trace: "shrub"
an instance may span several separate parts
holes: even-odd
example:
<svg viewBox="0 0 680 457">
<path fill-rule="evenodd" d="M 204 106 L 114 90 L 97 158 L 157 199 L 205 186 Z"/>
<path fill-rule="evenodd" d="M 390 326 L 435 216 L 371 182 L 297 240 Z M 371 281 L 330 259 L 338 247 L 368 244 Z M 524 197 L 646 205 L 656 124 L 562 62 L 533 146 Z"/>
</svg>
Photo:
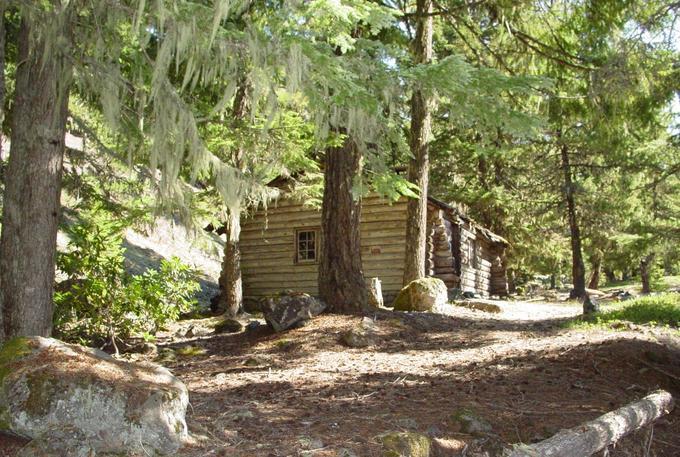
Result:
<svg viewBox="0 0 680 457">
<path fill-rule="evenodd" d="M 181 312 L 189 311 L 195 301 L 193 297 L 200 287 L 194 279 L 194 271 L 176 258 L 161 261 L 159 270 L 149 269 L 140 275 L 132 275 L 126 272 L 124 262 L 124 249 L 122 245 L 124 224 L 98 206 L 84 211 L 82 220 L 66 229 L 71 238 L 68 251 L 58 255 L 57 267 L 67 279 L 58 284 L 55 293 L 55 329 L 62 338 L 87 343 L 110 341 L 117 350 L 116 339 L 126 338 L 133 334 L 152 335 L 167 322 L 178 318 Z"/>
</svg>

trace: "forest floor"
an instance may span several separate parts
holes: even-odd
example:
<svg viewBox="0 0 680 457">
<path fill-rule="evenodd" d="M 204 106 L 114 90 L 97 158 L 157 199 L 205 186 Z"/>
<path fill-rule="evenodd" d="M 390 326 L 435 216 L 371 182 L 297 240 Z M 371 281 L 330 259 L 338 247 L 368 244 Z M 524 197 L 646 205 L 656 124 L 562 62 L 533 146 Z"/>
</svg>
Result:
<svg viewBox="0 0 680 457">
<path fill-rule="evenodd" d="M 239 333 L 187 338 L 173 337 L 159 344 L 189 354 L 164 363 L 189 386 L 191 406 L 187 419 L 193 439 L 179 454 L 183 456 L 382 456 L 377 436 L 388 431 L 415 431 L 433 436 L 438 455 L 458 455 L 471 437 L 458 431 L 451 416 L 462 408 L 472 409 L 487 420 L 506 443 L 527 443 L 547 438 L 562 428 L 572 427 L 635 400 L 660 387 L 680 398 L 680 340 L 677 333 L 646 327 L 635 331 L 567 330 L 561 324 L 580 312 L 580 306 L 531 302 L 500 302 L 502 313 L 492 314 L 456 307 L 452 315 L 380 311 L 374 315 L 378 335 L 377 344 L 364 349 L 347 348 L 340 343 L 340 335 L 360 322 L 361 316 L 321 315 L 304 327 L 275 335 L 266 325 Z M 680 414 L 679 410 L 656 422 L 650 442 L 650 428 L 635 433 L 610 450 L 609 456 L 680 456 Z M 197 329 L 211 322 L 207 320 L 184 321 L 172 331 L 182 334 L 190 325 Z"/>
</svg>

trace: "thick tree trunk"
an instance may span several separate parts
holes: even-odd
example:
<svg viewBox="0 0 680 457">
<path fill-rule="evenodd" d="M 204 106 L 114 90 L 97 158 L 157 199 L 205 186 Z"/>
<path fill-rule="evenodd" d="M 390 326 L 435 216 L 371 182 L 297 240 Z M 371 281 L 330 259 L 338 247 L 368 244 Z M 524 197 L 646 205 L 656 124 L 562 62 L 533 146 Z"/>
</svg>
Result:
<svg viewBox="0 0 680 457">
<path fill-rule="evenodd" d="M 407 206 L 406 253 L 403 283 L 407 284 L 413 280 L 421 278 L 425 275 L 427 224 L 427 204 L 429 173 L 429 144 L 431 132 L 431 102 L 423 91 L 415 87 L 411 100 L 410 150 L 412 154 L 412 158 L 409 163 L 408 179 L 420 188 L 420 199 L 409 199 Z M 432 8 L 432 0 L 417 0 L 416 5 L 417 24 L 414 44 L 414 62 L 418 64 L 425 64 L 431 62 L 433 53 L 432 42 L 433 25 Z"/>
<path fill-rule="evenodd" d="M 225 246 L 221 272 L 219 280 L 220 294 L 218 301 L 218 309 L 224 312 L 227 316 L 232 317 L 238 313 L 242 305 L 243 297 L 242 281 L 240 263 L 241 254 L 239 241 L 241 228 L 239 214 L 232 214 L 225 225 L 227 238 Z"/>
<path fill-rule="evenodd" d="M 3 1 L 0 5 L 0 127 L 1 127 L 5 117 L 5 100 L 6 88 L 4 72 L 5 70 L 5 45 L 6 41 L 5 34 L 5 21 L 4 19 L 5 5 Z M 0 128 L 0 151 L 2 146 L 2 132 Z M 0 153 L 0 159 L 3 159 L 2 155 Z"/>
<path fill-rule="evenodd" d="M 4 183 L 4 142 L 2 125 L 5 117 L 5 95 L 6 91 L 5 78 L 5 22 L 4 18 L 5 4 L 3 1 L 0 5 L 0 182 Z M 3 314 L 2 302 L 0 297 L 0 342 L 4 341 L 4 327 L 2 314 Z"/>
<path fill-rule="evenodd" d="M 367 289 L 362 269 L 360 231 L 361 201 L 355 199 L 352 193 L 353 180 L 361 174 L 361 154 L 351 137 L 347 137 L 342 147 L 327 148 L 326 155 L 324 177 L 324 191 L 322 209 L 322 235 L 318 282 L 320 296 L 328 304 L 331 311 L 338 312 L 353 312 L 363 310 L 367 304 Z"/>
<path fill-rule="evenodd" d="M 220 292 L 216 302 L 216 310 L 223 311 L 227 316 L 232 317 L 236 315 L 242 307 L 243 299 L 243 293 L 240 260 L 241 255 L 239 243 L 240 239 L 240 209 L 230 208 L 229 213 L 229 219 L 225 224 L 227 240 L 225 246 L 221 272 L 219 280 Z M 245 128 L 244 121 L 249 116 L 251 109 L 250 96 L 251 84 L 248 76 L 243 76 L 239 82 L 232 108 L 232 127 L 236 130 Z M 240 143 L 232 153 L 232 165 L 242 171 L 245 167 L 245 150 Z"/>
<path fill-rule="evenodd" d="M 576 298 L 583 299 L 586 297 L 585 276 L 585 268 L 582 253 L 580 229 L 578 221 L 574 192 L 574 186 L 573 182 L 568 149 L 566 145 L 562 145 L 561 152 L 562 167 L 564 176 L 564 188 L 565 198 L 567 205 L 572 254 L 572 274 L 573 288 L 570 292 L 570 298 Z"/>
<path fill-rule="evenodd" d="M 50 61 L 44 61 L 43 42 L 34 42 L 29 25 L 24 21 L 21 26 L 18 43 L 18 62 L 12 120 L 11 147 L 5 185 L 4 205 L 0 243 L 0 290 L 5 338 L 22 335 L 50 335 L 52 327 L 53 303 L 52 299 L 55 268 L 56 240 L 60 207 L 60 195 L 65 131 L 71 70 L 55 49 L 50 55 Z"/>
<path fill-rule="evenodd" d="M 647 294 L 651 293 L 650 275 L 652 266 L 654 261 L 655 255 L 654 253 L 651 253 L 646 256 L 640 261 L 640 273 L 642 285 L 642 293 Z"/>
</svg>

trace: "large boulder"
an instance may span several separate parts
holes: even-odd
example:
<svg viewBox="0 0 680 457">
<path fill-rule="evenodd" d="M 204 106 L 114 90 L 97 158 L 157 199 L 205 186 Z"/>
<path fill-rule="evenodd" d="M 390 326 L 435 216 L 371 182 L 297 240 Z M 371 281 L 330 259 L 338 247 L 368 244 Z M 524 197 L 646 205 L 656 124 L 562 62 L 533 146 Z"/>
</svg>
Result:
<svg viewBox="0 0 680 457">
<path fill-rule="evenodd" d="M 185 419 L 188 397 L 187 387 L 163 367 L 149 363 L 133 363 L 118 361 L 102 351 L 64 343 L 56 339 L 37 337 L 14 338 L 0 347 L 0 428 L 33 439 L 31 455 L 91 455 L 95 452 L 125 455 L 132 453 L 146 454 L 150 453 L 171 454 L 177 451 L 188 434 Z"/>
<path fill-rule="evenodd" d="M 444 282 L 437 278 L 431 277 L 427 277 L 412 281 L 400 291 L 393 304 L 394 311 L 420 311 L 443 312 L 449 308 L 448 302 L 448 291 Z"/>
<path fill-rule="evenodd" d="M 326 305 L 320 300 L 305 293 L 295 292 L 286 292 L 274 298 L 268 298 L 264 304 L 263 309 L 264 317 L 267 323 L 274 331 L 279 332 L 301 325 L 306 321 L 326 310 Z"/>
</svg>

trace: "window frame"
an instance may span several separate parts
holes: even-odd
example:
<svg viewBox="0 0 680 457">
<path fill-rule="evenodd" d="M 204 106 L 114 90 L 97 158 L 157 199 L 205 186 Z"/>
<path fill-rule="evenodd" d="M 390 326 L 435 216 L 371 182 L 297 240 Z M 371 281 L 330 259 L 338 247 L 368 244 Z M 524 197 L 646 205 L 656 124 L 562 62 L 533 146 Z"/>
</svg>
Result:
<svg viewBox="0 0 680 457">
<path fill-rule="evenodd" d="M 296 228 L 294 236 L 294 250 L 295 248 L 294 262 L 297 266 L 299 264 L 304 265 L 317 264 L 319 263 L 320 249 L 320 229 L 315 227 L 304 227 L 300 228 Z M 300 233 L 313 233 L 314 235 L 313 245 L 314 259 L 300 259 Z M 307 252 L 309 252 L 309 248 L 307 248 Z M 310 240 L 304 240 L 308 242 Z"/>
</svg>

